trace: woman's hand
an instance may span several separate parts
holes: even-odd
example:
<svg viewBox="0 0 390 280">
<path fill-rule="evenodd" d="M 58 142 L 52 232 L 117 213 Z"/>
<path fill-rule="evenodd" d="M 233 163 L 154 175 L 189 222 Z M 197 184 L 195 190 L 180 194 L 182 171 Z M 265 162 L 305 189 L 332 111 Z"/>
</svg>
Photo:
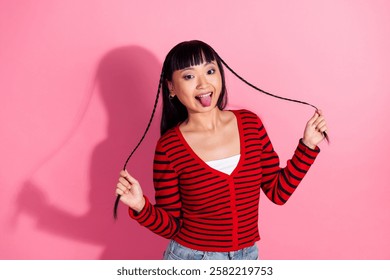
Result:
<svg viewBox="0 0 390 280">
<path fill-rule="evenodd" d="M 120 199 L 123 203 L 131 208 L 135 211 L 140 212 L 144 207 L 145 201 L 141 187 L 137 180 L 133 177 L 126 171 L 122 170 L 120 174 L 119 180 L 116 189 L 116 194 L 121 196 Z"/>
<path fill-rule="evenodd" d="M 324 134 L 322 134 L 326 131 L 327 133 L 327 126 L 326 121 L 323 115 L 321 110 L 317 110 L 314 115 L 307 123 L 304 132 L 303 138 L 302 140 L 305 145 L 312 149 L 314 149 L 324 138 Z"/>
</svg>

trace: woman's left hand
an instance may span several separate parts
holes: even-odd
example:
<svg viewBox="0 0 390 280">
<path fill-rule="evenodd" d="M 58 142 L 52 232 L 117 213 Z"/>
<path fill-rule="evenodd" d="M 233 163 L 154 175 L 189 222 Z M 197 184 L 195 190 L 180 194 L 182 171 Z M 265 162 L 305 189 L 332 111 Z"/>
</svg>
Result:
<svg viewBox="0 0 390 280">
<path fill-rule="evenodd" d="M 321 110 L 317 110 L 312 118 L 307 122 L 302 140 L 305 145 L 312 149 L 314 149 L 324 138 L 324 132 L 327 132 L 327 126 L 326 121 Z"/>
</svg>

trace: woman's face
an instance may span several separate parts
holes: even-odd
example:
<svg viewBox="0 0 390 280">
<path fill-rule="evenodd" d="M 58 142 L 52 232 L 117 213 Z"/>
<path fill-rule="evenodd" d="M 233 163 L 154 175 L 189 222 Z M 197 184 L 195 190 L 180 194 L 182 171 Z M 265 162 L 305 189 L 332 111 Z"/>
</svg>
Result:
<svg viewBox="0 0 390 280">
<path fill-rule="evenodd" d="M 187 109 L 188 113 L 205 112 L 209 111 L 215 108 L 222 89 L 222 78 L 216 61 L 212 61 L 179 70 L 173 72 L 172 81 L 168 81 L 168 88 L 169 86 L 171 96 L 175 95 L 179 100 Z"/>
</svg>

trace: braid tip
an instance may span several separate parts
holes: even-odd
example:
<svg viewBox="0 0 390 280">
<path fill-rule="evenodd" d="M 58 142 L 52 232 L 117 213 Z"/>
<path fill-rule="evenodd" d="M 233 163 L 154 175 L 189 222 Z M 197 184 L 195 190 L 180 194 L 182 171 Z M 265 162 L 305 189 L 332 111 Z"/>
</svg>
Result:
<svg viewBox="0 0 390 280">
<path fill-rule="evenodd" d="M 330 144 L 330 140 L 327 132 L 325 130 L 323 133 L 324 137 L 328 144 Z"/>
<path fill-rule="evenodd" d="M 117 220 L 117 211 L 120 199 L 121 196 L 119 195 L 117 195 L 116 200 L 114 205 L 113 214 L 114 220 Z"/>
</svg>

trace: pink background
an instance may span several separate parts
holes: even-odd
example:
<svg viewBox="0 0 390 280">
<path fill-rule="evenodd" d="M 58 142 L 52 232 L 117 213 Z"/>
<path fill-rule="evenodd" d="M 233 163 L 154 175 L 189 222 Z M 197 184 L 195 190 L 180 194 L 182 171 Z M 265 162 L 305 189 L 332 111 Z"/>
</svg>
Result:
<svg viewBox="0 0 390 280">
<path fill-rule="evenodd" d="M 291 200 L 282 207 L 274 205 L 263 196 L 260 207 L 260 256 L 264 259 L 390 259 L 390 197 L 388 161 L 390 128 L 389 124 L 390 6 L 388 1 L 364 1 L 342 0 L 320 1 L 202 1 L 102 1 L 95 0 L 73 1 L 26 1 L 1 1 L 0 8 L 0 188 L 0 259 L 160 259 L 168 241 L 151 233 L 128 218 L 125 206 L 120 207 L 119 220 L 115 223 L 111 216 L 117 177 L 128 154 L 140 137 L 150 116 L 162 62 L 167 52 L 178 42 L 191 39 L 204 40 L 214 47 L 229 65 L 248 80 L 273 93 L 310 102 L 323 109 L 329 123 L 331 144 L 321 143 L 321 154 Z M 283 164 L 293 153 L 307 120 L 313 113 L 312 108 L 271 98 L 257 93 L 227 72 L 230 108 L 248 108 L 262 117 Z M 154 147 L 159 135 L 159 117 L 154 121 L 149 134 L 129 165 L 130 172 L 140 180 L 147 195 L 153 197 L 151 176 Z"/>
</svg>

